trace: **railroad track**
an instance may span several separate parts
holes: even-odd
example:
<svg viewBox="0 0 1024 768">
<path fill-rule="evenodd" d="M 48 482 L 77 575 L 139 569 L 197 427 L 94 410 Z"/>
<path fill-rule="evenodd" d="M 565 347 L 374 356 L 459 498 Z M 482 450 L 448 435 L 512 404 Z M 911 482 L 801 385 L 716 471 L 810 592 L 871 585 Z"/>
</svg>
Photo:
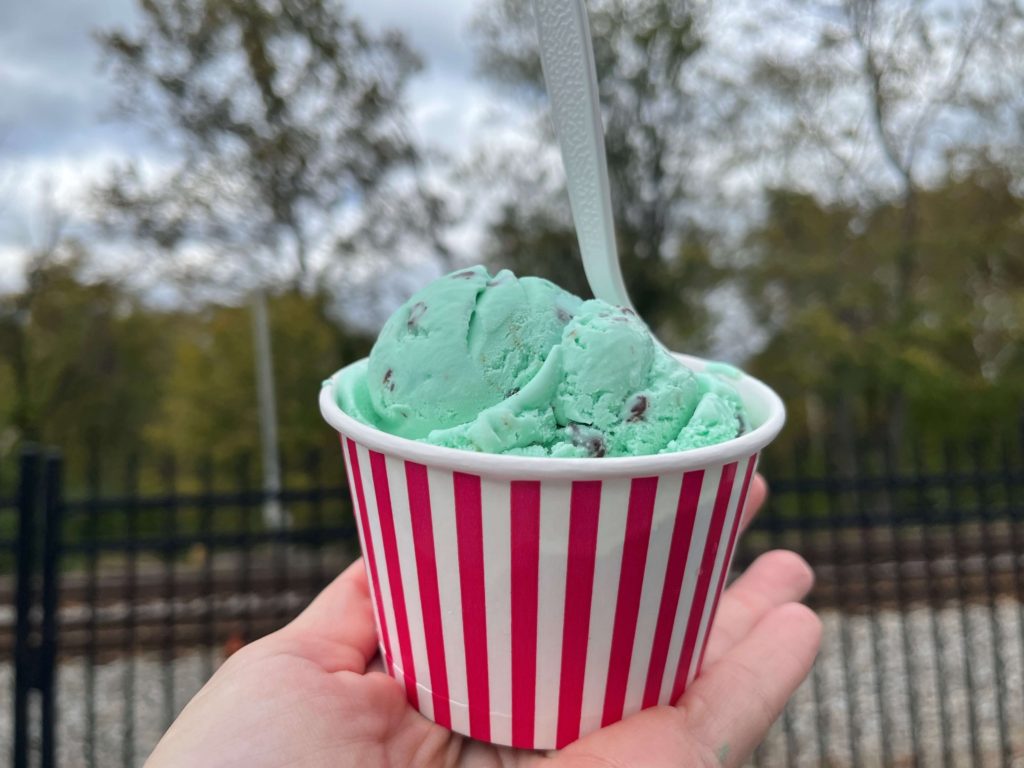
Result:
<svg viewBox="0 0 1024 768">
<path fill-rule="evenodd" d="M 308 552 L 218 553 L 215 558 L 195 557 L 172 564 L 155 557 L 139 557 L 135 562 L 108 558 L 98 564 L 94 580 L 87 571 L 77 570 L 61 575 L 58 623 L 59 652 L 63 657 L 86 655 L 100 660 L 136 652 L 157 651 L 169 656 L 199 646 L 228 649 L 277 629 L 298 613 L 355 555 L 350 551 L 333 550 L 315 558 Z M 905 531 L 902 540 L 865 538 L 862 531 L 801 533 L 801 541 L 789 536 L 771 541 L 760 531 L 751 532 L 737 558 L 739 568 L 770 546 L 788 546 L 801 552 L 815 568 L 817 582 L 808 602 L 819 610 L 838 608 L 849 614 L 886 610 L 904 611 L 923 606 L 940 608 L 960 602 L 981 603 L 1000 598 L 1019 600 L 1024 596 L 1024 556 L 1005 547 L 999 552 L 984 554 L 980 539 L 964 538 L 955 549 L 932 546 L 920 535 Z M 10 577 L 0 577 L 0 656 L 12 653 L 14 632 L 14 584 Z"/>
</svg>

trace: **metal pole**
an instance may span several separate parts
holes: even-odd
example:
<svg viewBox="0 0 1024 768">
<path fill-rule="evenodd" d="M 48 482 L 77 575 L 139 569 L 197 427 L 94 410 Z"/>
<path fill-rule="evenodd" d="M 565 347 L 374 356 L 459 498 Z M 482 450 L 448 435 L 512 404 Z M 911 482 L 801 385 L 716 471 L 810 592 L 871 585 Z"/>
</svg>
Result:
<svg viewBox="0 0 1024 768">
<path fill-rule="evenodd" d="M 277 429 L 276 399 L 272 361 L 273 360 L 265 291 L 261 288 L 254 292 L 252 302 L 253 333 L 263 480 L 263 488 L 265 496 L 263 507 L 263 522 L 268 529 L 277 530 L 286 527 L 286 517 L 280 501 L 281 484 Z"/>
<path fill-rule="evenodd" d="M 19 523 L 17 538 L 16 597 L 14 727 L 13 768 L 28 768 L 28 708 L 29 692 L 35 685 L 36 656 L 31 645 L 31 612 L 33 600 L 32 580 L 35 569 L 36 547 L 35 523 L 39 477 L 39 449 L 29 444 L 21 453 L 18 501 Z"/>
<path fill-rule="evenodd" d="M 61 532 L 62 500 L 62 461 L 59 454 L 53 453 L 46 457 L 45 472 L 45 495 L 42 562 L 42 611 L 41 638 L 39 650 L 37 686 L 41 693 L 41 729 L 42 743 L 41 768 L 54 768 L 56 764 L 56 719 L 55 684 L 57 649 L 57 620 L 60 571 L 59 567 Z"/>
</svg>

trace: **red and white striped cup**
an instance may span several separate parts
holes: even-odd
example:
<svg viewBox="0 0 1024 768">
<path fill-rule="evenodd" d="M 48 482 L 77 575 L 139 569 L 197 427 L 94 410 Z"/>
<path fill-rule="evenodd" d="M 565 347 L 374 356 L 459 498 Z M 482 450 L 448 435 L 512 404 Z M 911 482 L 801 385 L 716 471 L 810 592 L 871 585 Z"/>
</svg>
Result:
<svg viewBox="0 0 1024 768">
<path fill-rule="evenodd" d="M 336 406 L 330 381 L 320 393 L 322 415 L 340 434 L 375 611 L 381 653 L 389 674 L 403 684 L 410 703 L 425 716 L 457 732 L 489 742 L 531 749 L 556 748 L 649 706 L 674 702 L 699 672 L 705 644 L 732 557 L 742 509 L 760 451 L 779 433 L 785 417 L 779 396 L 762 383 L 744 374 L 734 382 L 752 420 L 752 431 L 723 444 L 679 453 L 620 458 L 570 459 L 512 457 L 441 448 L 383 433 L 346 415 Z M 706 361 L 679 355 L 687 365 L 700 371 Z"/>
</svg>

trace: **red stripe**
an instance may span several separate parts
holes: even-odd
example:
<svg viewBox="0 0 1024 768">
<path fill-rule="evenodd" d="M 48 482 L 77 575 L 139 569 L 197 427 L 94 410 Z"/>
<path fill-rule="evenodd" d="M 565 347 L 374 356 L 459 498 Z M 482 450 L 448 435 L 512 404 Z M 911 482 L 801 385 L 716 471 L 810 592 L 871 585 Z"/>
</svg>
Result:
<svg viewBox="0 0 1024 768">
<path fill-rule="evenodd" d="M 485 580 L 480 480 L 478 476 L 455 472 L 454 477 L 454 492 L 464 640 L 466 664 L 470 736 L 487 741 L 490 737 L 490 716 L 485 591 Z"/>
<path fill-rule="evenodd" d="M 411 462 L 405 462 L 405 467 L 418 582 L 433 703 L 433 720 L 446 727 L 451 727 L 449 692 L 444 644 L 429 489 L 426 466 Z"/>
<path fill-rule="evenodd" d="M 370 451 L 369 456 L 381 530 L 385 562 L 387 570 L 402 664 L 402 670 L 407 697 L 414 707 L 418 707 L 418 695 L 416 680 L 401 572 L 386 465 L 384 456 L 378 452 Z"/>
<path fill-rule="evenodd" d="M 631 659 L 635 637 L 638 614 L 648 550 L 652 518 L 658 483 L 658 477 L 634 478 L 631 486 L 624 545 L 615 613 L 602 720 L 602 726 L 616 722 L 622 718 Z"/>
<path fill-rule="evenodd" d="M 579 738 L 584 676 L 585 672 L 595 565 L 601 486 L 601 481 L 578 481 L 572 483 L 565 602 L 556 743 L 558 749 Z"/>
<path fill-rule="evenodd" d="M 385 662 L 388 672 L 392 674 L 392 662 L 393 656 L 381 592 L 375 553 L 372 541 L 371 530 L 368 519 L 367 508 L 356 445 L 351 439 L 347 439 L 347 444 L 353 482 L 357 498 L 361 529 L 363 533 L 364 554 L 366 558 L 372 583 L 381 635 L 381 639 L 384 649 Z"/>
<path fill-rule="evenodd" d="M 642 702 L 644 708 L 656 705 L 660 694 L 672 631 L 688 557 L 704 474 L 703 469 L 685 473 L 683 478 L 670 545 L 661 599 Z"/>
<path fill-rule="evenodd" d="M 671 702 L 675 702 L 682 693 L 686 683 L 686 679 L 695 649 L 697 635 L 706 604 L 708 591 L 716 557 L 722 538 L 722 532 L 737 468 L 737 462 L 732 462 L 723 467 L 714 505 L 711 522 L 698 575 L 696 587 L 687 622 L 684 640 L 672 690 Z"/>
<path fill-rule="evenodd" d="M 750 457 L 740 493 L 737 509 L 733 523 L 725 556 L 723 567 L 719 576 L 708 624 L 708 628 L 698 661 L 695 676 L 699 675 L 703 664 L 705 652 L 708 644 L 707 639 L 713 627 L 718 605 L 732 558 L 734 548 L 744 511 L 745 502 L 756 463 L 757 454 Z"/>
<path fill-rule="evenodd" d="M 540 502 L 540 483 L 532 481 L 516 481 L 511 483 L 511 628 L 512 746 L 523 748 L 534 748 L 534 743 L 537 645 Z"/>
</svg>

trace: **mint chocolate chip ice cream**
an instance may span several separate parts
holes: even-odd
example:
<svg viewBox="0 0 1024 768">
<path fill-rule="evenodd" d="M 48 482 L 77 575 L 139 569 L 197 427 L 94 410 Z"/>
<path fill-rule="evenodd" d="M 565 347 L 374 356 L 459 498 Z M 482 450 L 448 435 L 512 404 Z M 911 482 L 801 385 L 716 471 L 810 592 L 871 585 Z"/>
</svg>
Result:
<svg viewBox="0 0 1024 768">
<path fill-rule="evenodd" d="M 443 276 L 412 296 L 388 319 L 368 359 L 345 369 L 336 379 L 335 397 L 340 407 L 351 416 L 388 433 L 441 446 L 493 453 L 558 457 L 632 456 L 678 451 L 720 443 L 741 434 L 747 421 L 742 403 L 725 376 L 693 372 L 660 347 L 634 312 L 599 300 L 584 301 L 542 278 L 517 277 L 507 270 L 492 276 L 481 266 Z"/>
</svg>

